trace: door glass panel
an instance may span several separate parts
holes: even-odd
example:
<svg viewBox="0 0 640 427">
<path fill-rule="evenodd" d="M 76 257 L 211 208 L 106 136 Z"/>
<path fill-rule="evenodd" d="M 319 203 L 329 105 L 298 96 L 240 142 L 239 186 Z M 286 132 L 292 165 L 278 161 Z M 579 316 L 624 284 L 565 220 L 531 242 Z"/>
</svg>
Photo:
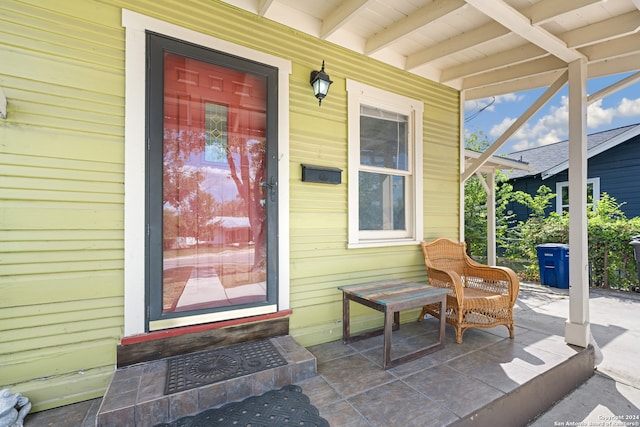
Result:
<svg viewBox="0 0 640 427">
<path fill-rule="evenodd" d="M 164 96 L 162 196 L 162 313 L 170 313 L 267 301 L 266 280 L 266 233 L 265 188 L 260 184 L 265 182 L 266 118 L 266 77 L 164 52 Z"/>
</svg>

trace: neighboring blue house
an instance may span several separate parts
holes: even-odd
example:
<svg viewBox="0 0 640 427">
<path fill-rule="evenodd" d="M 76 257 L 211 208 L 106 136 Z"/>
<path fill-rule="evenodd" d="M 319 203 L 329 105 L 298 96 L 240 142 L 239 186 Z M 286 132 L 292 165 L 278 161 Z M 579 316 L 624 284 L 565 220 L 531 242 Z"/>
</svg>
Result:
<svg viewBox="0 0 640 427">
<path fill-rule="evenodd" d="M 636 124 L 588 135 L 588 181 L 587 196 L 590 202 L 598 202 L 602 193 L 606 192 L 619 203 L 624 203 L 621 209 L 629 219 L 640 215 L 640 124 Z M 531 167 L 532 171 L 513 170 L 510 174 L 510 182 L 513 186 L 514 191 L 520 190 L 535 195 L 539 187 L 544 184 L 557 195 L 549 211 L 561 212 L 568 208 L 568 140 L 508 154 L 509 158 L 525 162 Z M 512 202 L 506 208 L 516 214 L 518 220 L 526 221 L 531 211 L 519 203 Z"/>
</svg>

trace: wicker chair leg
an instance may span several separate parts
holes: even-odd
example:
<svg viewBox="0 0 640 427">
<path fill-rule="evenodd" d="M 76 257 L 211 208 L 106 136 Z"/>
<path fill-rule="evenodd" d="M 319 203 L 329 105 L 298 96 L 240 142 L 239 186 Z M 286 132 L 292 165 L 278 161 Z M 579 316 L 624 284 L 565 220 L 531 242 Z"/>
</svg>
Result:
<svg viewBox="0 0 640 427">
<path fill-rule="evenodd" d="M 421 312 L 419 316 L 418 317 L 417 321 L 420 322 L 424 319 L 424 317 L 426 314 L 427 312 L 426 307 L 427 306 L 423 307 Z"/>
<path fill-rule="evenodd" d="M 463 343 L 462 342 L 462 336 L 464 332 L 464 328 L 462 326 L 465 315 L 462 313 L 466 313 L 466 311 L 464 311 L 458 308 L 454 314 L 456 320 L 454 326 L 456 333 L 456 342 L 459 344 Z"/>
<path fill-rule="evenodd" d="M 510 324 L 508 325 L 504 325 L 508 328 L 510 337 L 512 340 L 514 337 L 514 324 Z"/>
<path fill-rule="evenodd" d="M 464 332 L 462 328 L 458 326 L 455 327 L 456 337 L 456 343 L 461 344 L 462 342 L 462 338 L 463 332 Z"/>
</svg>

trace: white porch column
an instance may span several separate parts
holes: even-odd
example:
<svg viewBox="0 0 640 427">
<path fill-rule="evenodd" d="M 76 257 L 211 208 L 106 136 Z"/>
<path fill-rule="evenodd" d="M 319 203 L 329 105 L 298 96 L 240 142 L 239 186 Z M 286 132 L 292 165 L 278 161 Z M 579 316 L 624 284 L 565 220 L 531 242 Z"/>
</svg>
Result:
<svg viewBox="0 0 640 427">
<path fill-rule="evenodd" d="M 495 175 L 495 170 L 491 170 L 487 175 L 486 181 L 489 189 L 487 196 L 487 261 L 488 265 L 495 266 L 497 261 L 496 258 L 496 198 Z"/>
<path fill-rule="evenodd" d="M 465 138 L 465 120 L 464 116 L 465 106 L 465 94 L 462 90 L 459 95 L 460 96 L 459 103 L 459 127 L 460 131 L 459 140 L 460 177 L 464 173 L 466 165 L 465 158 L 465 147 L 466 143 Z M 459 183 L 459 242 L 465 242 L 465 203 L 464 205 L 465 197 L 465 179 L 460 178 Z"/>
<path fill-rule="evenodd" d="M 588 250 L 587 223 L 587 195 L 586 191 L 587 173 L 587 135 L 586 126 L 587 96 L 586 89 L 587 71 L 586 60 L 580 59 L 569 64 L 569 173 L 569 200 L 570 212 L 569 235 L 569 266 L 570 298 L 569 317 L 565 326 L 565 341 L 569 344 L 585 347 L 589 344 L 591 335 L 590 330 L 589 301 Z"/>
</svg>

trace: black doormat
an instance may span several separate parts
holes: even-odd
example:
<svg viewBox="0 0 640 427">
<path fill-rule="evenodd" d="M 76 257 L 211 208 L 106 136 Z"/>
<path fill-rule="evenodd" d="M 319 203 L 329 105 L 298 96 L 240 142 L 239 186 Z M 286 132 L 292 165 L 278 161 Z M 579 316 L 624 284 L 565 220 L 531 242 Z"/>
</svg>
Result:
<svg viewBox="0 0 640 427">
<path fill-rule="evenodd" d="M 168 367 L 165 388 L 165 394 L 170 394 L 233 378 L 284 365 L 288 363 L 269 340 L 247 342 L 222 348 L 177 356 L 168 359 Z"/>
<path fill-rule="evenodd" d="M 230 403 L 216 409 L 210 409 L 193 416 L 185 417 L 171 423 L 159 424 L 153 427 L 220 427 L 233 426 L 270 427 L 303 426 L 330 427 L 329 423 L 319 415 L 317 408 L 311 404 L 309 399 L 298 385 L 287 385 L 281 389 L 267 392 L 260 396 L 253 396 L 239 402 Z"/>
</svg>

